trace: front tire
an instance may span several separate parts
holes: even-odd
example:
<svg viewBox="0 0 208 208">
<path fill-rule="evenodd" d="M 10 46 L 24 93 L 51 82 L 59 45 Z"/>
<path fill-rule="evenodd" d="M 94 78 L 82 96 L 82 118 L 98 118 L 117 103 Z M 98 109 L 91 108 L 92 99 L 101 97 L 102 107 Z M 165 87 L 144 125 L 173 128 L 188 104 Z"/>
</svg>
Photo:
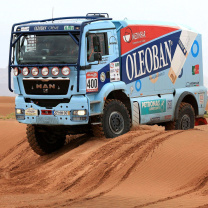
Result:
<svg viewBox="0 0 208 208">
<path fill-rule="evenodd" d="M 113 138 L 121 135 L 126 133 L 130 130 L 130 126 L 131 122 L 129 112 L 125 105 L 120 101 L 118 100 L 106 100 L 104 111 L 102 119 L 102 125 L 104 134 L 106 138 Z"/>
<path fill-rule="evenodd" d="M 58 134 L 50 128 L 50 129 L 44 126 L 27 125 L 27 131 L 26 129 L 27 137 L 28 141 L 30 146 L 35 153 L 42 156 L 43 155 L 49 154 L 59 149 L 63 146 L 65 142 L 66 136 L 59 134 Z"/>
</svg>

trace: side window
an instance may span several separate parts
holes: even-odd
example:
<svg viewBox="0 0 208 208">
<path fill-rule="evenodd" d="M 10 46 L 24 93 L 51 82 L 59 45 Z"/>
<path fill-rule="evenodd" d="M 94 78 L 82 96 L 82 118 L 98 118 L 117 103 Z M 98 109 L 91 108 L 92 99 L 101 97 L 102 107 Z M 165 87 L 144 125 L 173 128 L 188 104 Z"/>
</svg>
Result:
<svg viewBox="0 0 208 208">
<path fill-rule="evenodd" d="M 94 34 L 89 34 L 87 37 L 87 60 L 88 62 L 92 62 L 95 61 L 94 56 L 96 53 L 100 53 L 102 55 L 100 56 L 109 55 L 108 47 L 107 34 L 108 33 L 92 33 Z M 99 38 L 100 45 L 99 50 L 93 43 L 93 37 L 97 37 L 98 40 Z"/>
</svg>

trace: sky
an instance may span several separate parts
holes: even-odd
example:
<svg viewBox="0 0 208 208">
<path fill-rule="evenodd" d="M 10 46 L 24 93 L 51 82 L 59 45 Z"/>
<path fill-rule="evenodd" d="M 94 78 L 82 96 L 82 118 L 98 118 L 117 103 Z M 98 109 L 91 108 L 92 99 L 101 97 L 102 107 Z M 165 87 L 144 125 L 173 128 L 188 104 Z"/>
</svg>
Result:
<svg viewBox="0 0 208 208">
<path fill-rule="evenodd" d="M 208 57 L 208 33 L 208 29 L 207 22 L 208 18 L 207 5 L 207 0 L 175 0 L 171 1 L 167 0 L 97 0 L 80 0 L 76 1 L 68 0 L 37 0 L 33 1 L 23 0 L 9 0 L 5 1 L 1 1 L 0 6 L 0 68 L 4 68 L 8 66 L 9 45 L 11 28 L 14 23 L 31 20 L 47 19 L 52 17 L 52 9 L 54 17 L 77 16 L 84 16 L 88 13 L 95 12 L 99 13 L 100 12 L 109 13 L 109 16 L 115 20 L 122 20 L 126 18 L 129 20 L 138 20 L 159 21 L 172 22 L 181 25 L 186 25 L 196 30 L 197 32 L 202 34 L 203 47 L 203 51 L 204 81 L 206 86 L 208 87 Z M 0 84 L 4 81 L 0 76 Z M 5 69 L 2 73 L 6 74 Z"/>
</svg>

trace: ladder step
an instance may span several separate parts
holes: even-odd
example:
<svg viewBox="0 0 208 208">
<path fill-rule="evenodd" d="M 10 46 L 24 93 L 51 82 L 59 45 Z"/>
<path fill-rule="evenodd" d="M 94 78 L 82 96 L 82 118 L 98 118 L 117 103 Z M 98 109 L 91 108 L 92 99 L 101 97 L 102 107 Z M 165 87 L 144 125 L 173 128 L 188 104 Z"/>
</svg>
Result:
<svg viewBox="0 0 208 208">
<path fill-rule="evenodd" d="M 100 100 L 96 100 L 94 101 L 90 101 L 90 104 L 94 104 L 102 102 Z"/>
<path fill-rule="evenodd" d="M 91 123 L 91 125 L 98 125 L 102 123 L 100 122 L 93 122 L 95 123 Z"/>
<path fill-rule="evenodd" d="M 94 113 L 90 114 L 90 116 L 94 116 L 101 115 L 101 113 Z"/>
</svg>

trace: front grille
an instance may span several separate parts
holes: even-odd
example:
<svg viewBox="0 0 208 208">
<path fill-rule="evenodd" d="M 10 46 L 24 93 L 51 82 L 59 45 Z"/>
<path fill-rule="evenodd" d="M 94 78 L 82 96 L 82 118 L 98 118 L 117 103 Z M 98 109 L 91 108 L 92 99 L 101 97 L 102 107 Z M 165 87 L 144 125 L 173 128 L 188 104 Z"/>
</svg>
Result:
<svg viewBox="0 0 208 208">
<path fill-rule="evenodd" d="M 24 87 L 26 94 L 33 95 L 66 95 L 68 91 L 70 80 L 68 79 L 63 79 L 59 80 L 53 79 L 24 79 L 23 82 Z"/>
<path fill-rule="evenodd" d="M 49 109 L 50 108 L 55 107 L 60 104 L 62 103 L 67 104 L 70 102 L 70 99 L 33 99 L 27 98 L 26 97 L 25 102 L 31 104 L 29 103 L 33 103 L 41 107 L 45 107 Z"/>
</svg>

